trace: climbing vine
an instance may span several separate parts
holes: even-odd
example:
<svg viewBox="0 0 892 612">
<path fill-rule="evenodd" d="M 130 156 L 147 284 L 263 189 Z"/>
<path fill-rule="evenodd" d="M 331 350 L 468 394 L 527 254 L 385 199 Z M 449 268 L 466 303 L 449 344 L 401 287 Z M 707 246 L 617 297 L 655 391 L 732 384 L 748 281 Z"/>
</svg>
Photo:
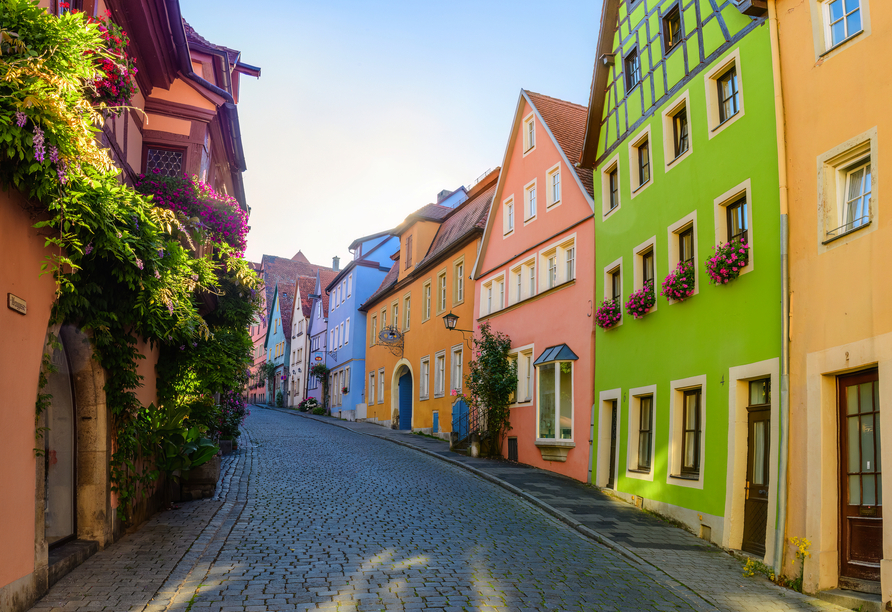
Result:
<svg viewBox="0 0 892 612">
<path fill-rule="evenodd" d="M 171 441 L 196 427 L 187 416 L 163 419 L 161 412 L 177 416 L 196 399 L 188 393 L 177 394 L 181 381 L 170 371 L 159 372 L 159 388 L 170 391 L 159 406 L 142 407 L 135 393 L 143 382 L 136 365 L 144 357 L 138 347 L 138 338 L 160 347 L 163 360 L 180 351 L 195 363 L 209 352 L 234 343 L 226 378 L 198 385 L 215 393 L 241 391 L 250 354 L 244 312 L 254 313 L 257 278 L 241 255 L 244 246 L 226 240 L 219 228 L 211 228 L 213 248 L 199 255 L 188 216 L 170 206 L 157 206 L 152 196 L 125 185 L 107 150 L 99 145 L 95 129 L 114 108 L 108 105 L 109 96 L 96 101 L 94 84 L 106 74 L 107 61 L 121 62 L 120 56 L 110 51 L 99 25 L 74 12 L 55 17 L 28 0 L 3 0 L 0 9 L 0 183 L 29 197 L 29 211 L 44 234 L 48 255 L 40 272 L 55 277 L 57 290 L 50 323 L 74 323 L 90 336 L 95 358 L 106 372 L 105 398 L 113 417 L 115 448 L 111 461 L 111 476 L 121 518 L 126 520 L 140 491 L 158 475 L 160 435 Z M 243 300 L 241 316 L 207 322 L 199 313 L 199 297 L 208 295 Z M 38 416 L 50 400 L 42 391 L 49 368 L 43 367 L 36 408 Z M 205 379 L 213 373 L 191 369 L 182 375 Z M 233 330 L 241 324 L 244 338 Z"/>
</svg>

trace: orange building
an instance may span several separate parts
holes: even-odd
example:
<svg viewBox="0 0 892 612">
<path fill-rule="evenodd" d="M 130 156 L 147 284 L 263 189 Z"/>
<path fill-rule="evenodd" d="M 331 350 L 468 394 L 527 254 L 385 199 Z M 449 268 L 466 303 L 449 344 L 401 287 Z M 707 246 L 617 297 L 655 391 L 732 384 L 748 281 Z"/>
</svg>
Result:
<svg viewBox="0 0 892 612">
<path fill-rule="evenodd" d="M 783 90 L 782 107 L 785 129 L 779 143 L 787 148 L 780 182 L 787 192 L 789 228 L 790 400 L 787 537 L 807 538 L 811 556 L 805 559 L 804 589 L 810 592 L 838 588 L 881 595 L 884 604 L 892 600 L 892 527 L 885 528 L 882 508 L 892 506 L 892 487 L 883 487 L 883 467 L 892 465 L 892 446 L 884 437 L 892 440 L 892 419 L 881 414 L 892 406 L 892 293 L 887 266 L 892 256 L 892 215 L 884 211 L 879 179 L 885 172 L 882 153 L 892 128 L 892 120 L 887 109 L 892 90 L 886 62 L 892 52 L 892 4 L 876 0 L 780 0 L 768 4 L 776 13 L 778 45 L 775 61 Z M 800 569 L 793 544 L 787 544 L 785 573 L 795 575 Z"/>
<path fill-rule="evenodd" d="M 39 275 L 48 251 L 45 244 L 47 230 L 34 230 L 33 205 L 21 194 L 11 190 L 0 193 L 0 290 L 8 295 L 9 307 L 0 310 L 3 349 L 0 353 L 0 396 L 5 402 L 0 414 L 0 430 L 5 434 L 0 450 L 0 611 L 13 612 L 29 609 L 36 599 L 83 558 L 83 551 L 96 551 L 122 536 L 126 527 L 117 517 L 109 465 L 114 446 L 114 427 L 104 388 L 108 376 L 95 358 L 86 335 L 72 323 L 47 329 L 56 289 L 52 275 Z M 95 17 L 110 10 L 111 19 L 129 33 L 128 53 L 140 68 L 135 81 L 139 91 L 129 103 L 137 109 L 107 118 L 96 135 L 121 171 L 121 181 L 132 185 L 138 174 L 155 170 L 161 174 L 196 175 L 219 193 L 231 194 L 247 210 L 242 179 L 245 166 L 236 107 L 240 74 L 259 76 L 260 69 L 241 63 L 239 52 L 209 43 L 183 22 L 177 0 L 41 0 L 40 6 L 53 14 L 76 9 Z M 50 375 L 44 392 L 53 395 L 52 402 L 35 425 L 35 403 L 48 330 L 61 339 L 62 349 L 54 351 L 53 360 L 58 370 Z M 146 358 L 137 367 L 144 384 L 134 392 L 143 406 L 156 401 L 155 372 L 159 349 L 142 342 L 136 346 Z M 139 525 L 157 508 L 160 496 L 150 496 L 133 508 L 132 521 Z M 47 458 L 35 454 L 35 426 L 49 428 L 39 443 Z"/>
<path fill-rule="evenodd" d="M 367 317 L 366 386 L 366 418 L 389 427 L 444 435 L 452 430 L 453 390 L 462 391 L 471 358 L 471 334 L 447 330 L 442 317 L 451 312 L 459 317 L 459 327 L 469 327 L 474 319 L 474 292 L 469 273 L 477 254 L 499 173 L 497 169 L 488 173 L 468 191 L 466 200 L 453 208 L 432 203 L 413 213 L 394 232 L 400 239 L 400 250 L 392 256 L 395 262 L 379 288 L 360 309 Z"/>
</svg>

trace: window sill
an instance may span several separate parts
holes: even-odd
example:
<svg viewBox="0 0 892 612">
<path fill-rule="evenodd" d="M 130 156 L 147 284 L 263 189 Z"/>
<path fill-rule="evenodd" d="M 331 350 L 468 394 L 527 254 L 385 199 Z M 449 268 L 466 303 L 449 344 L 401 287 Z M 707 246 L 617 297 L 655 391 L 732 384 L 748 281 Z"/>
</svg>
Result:
<svg viewBox="0 0 892 612">
<path fill-rule="evenodd" d="M 632 191 L 632 195 L 636 194 L 651 184 L 651 180 L 650 177 L 647 181 L 639 185 L 636 189 Z"/>
<path fill-rule="evenodd" d="M 840 239 L 850 235 L 860 230 L 865 229 L 871 225 L 872 220 L 868 220 L 867 222 L 855 228 L 853 228 L 836 236 L 831 237 L 824 241 L 822 241 L 822 245 L 826 245 Z"/>
<path fill-rule="evenodd" d="M 566 462 L 569 451 L 576 447 L 575 442 L 570 440 L 548 439 L 536 439 L 535 444 L 539 450 L 543 460 L 561 462 Z"/>
<path fill-rule="evenodd" d="M 829 48 L 819 55 L 819 59 L 824 57 L 832 53 L 840 48 L 860 35 L 864 33 L 864 30 L 862 29 L 846 38 L 835 45 Z"/>
<path fill-rule="evenodd" d="M 711 129 L 711 132 L 714 133 L 719 130 L 724 126 L 734 119 L 740 114 L 740 110 L 739 110 L 721 122 L 714 128 Z"/>
<path fill-rule="evenodd" d="M 682 159 L 690 150 L 690 148 L 687 148 L 666 164 L 668 169 L 668 167 L 670 167 L 678 161 Z"/>
<path fill-rule="evenodd" d="M 688 474 L 671 474 L 670 477 L 676 479 L 688 480 L 693 481 L 697 481 L 700 479 L 700 475 Z"/>
<path fill-rule="evenodd" d="M 514 229 L 512 229 L 507 232 L 503 233 L 503 237 L 507 237 L 513 235 L 514 231 Z"/>
<path fill-rule="evenodd" d="M 627 468 L 627 471 L 630 472 L 638 474 L 650 475 L 651 471 L 650 470 L 638 469 Z"/>
</svg>

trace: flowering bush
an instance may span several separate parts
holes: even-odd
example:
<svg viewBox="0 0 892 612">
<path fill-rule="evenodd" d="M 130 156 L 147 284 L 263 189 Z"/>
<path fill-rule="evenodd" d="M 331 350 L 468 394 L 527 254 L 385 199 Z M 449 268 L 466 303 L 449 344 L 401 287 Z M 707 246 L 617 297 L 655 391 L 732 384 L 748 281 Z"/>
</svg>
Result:
<svg viewBox="0 0 892 612">
<path fill-rule="evenodd" d="M 307 412 L 317 407 L 320 407 L 320 403 L 316 398 L 312 397 L 308 397 L 300 402 L 297 407 L 299 411 L 303 412 Z"/>
<path fill-rule="evenodd" d="M 649 281 L 639 290 L 632 293 L 625 305 L 627 313 L 637 319 L 642 317 L 655 305 L 656 301 L 653 281 Z"/>
<path fill-rule="evenodd" d="M 603 329 L 607 329 L 620 322 L 622 318 L 622 311 L 618 300 L 604 300 L 598 308 L 595 314 L 596 324 Z"/>
<path fill-rule="evenodd" d="M 714 246 L 714 255 L 706 260 L 706 268 L 712 284 L 726 284 L 740 275 L 741 270 L 748 262 L 750 246 L 738 237 L 727 243 Z"/>
<path fill-rule="evenodd" d="M 683 261 L 678 263 L 674 271 L 669 274 L 663 281 L 661 295 L 669 299 L 679 301 L 684 301 L 693 295 L 695 288 L 695 283 L 694 266 L 692 262 L 685 262 Z"/>
<path fill-rule="evenodd" d="M 224 439 L 232 439 L 238 437 L 240 433 L 239 428 L 244 422 L 246 418 L 250 413 L 241 394 L 236 390 L 221 394 L 220 403 L 221 418 L 219 430 L 219 435 Z"/>
<path fill-rule="evenodd" d="M 104 104 L 108 107 L 117 107 L 109 112 L 120 115 L 138 90 L 134 84 L 134 77 L 138 71 L 133 60 L 126 52 L 129 39 L 125 31 L 110 19 L 111 15 L 109 10 L 100 18 L 89 18 L 88 22 L 96 25 L 105 44 L 107 53 L 95 55 L 100 74 L 90 84 L 93 90 L 91 97 L 94 105 Z"/>
<path fill-rule="evenodd" d="M 345 385 L 342 389 L 342 393 L 345 394 L 349 393 L 348 392 L 348 387 L 346 386 Z"/>
<path fill-rule="evenodd" d="M 182 214 L 208 233 L 211 240 L 219 244 L 226 243 L 234 248 L 238 257 L 242 256 L 246 247 L 248 228 L 248 216 L 235 199 L 225 194 L 219 194 L 209 185 L 200 181 L 195 176 L 173 177 L 161 175 L 156 168 L 152 175 L 139 175 L 134 188 L 141 193 L 153 196 L 154 204 Z"/>
</svg>

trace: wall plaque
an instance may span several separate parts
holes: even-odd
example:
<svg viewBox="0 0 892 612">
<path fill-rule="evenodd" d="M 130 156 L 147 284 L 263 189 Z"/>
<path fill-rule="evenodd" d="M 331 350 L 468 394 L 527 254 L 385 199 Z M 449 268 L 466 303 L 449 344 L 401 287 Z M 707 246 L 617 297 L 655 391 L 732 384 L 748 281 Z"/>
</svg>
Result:
<svg viewBox="0 0 892 612">
<path fill-rule="evenodd" d="M 23 299 L 16 296 L 8 292 L 8 308 L 17 312 L 23 315 L 27 315 L 27 302 Z"/>
</svg>

